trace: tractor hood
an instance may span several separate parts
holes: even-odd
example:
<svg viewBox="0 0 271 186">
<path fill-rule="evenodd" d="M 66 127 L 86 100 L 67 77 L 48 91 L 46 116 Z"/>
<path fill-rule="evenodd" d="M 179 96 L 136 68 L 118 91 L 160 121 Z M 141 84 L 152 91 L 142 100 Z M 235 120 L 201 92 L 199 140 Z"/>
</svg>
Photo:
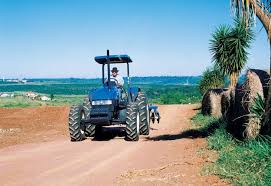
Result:
<svg viewBox="0 0 271 186">
<path fill-rule="evenodd" d="M 110 89 L 107 87 L 103 87 L 98 89 L 97 89 L 93 92 L 91 94 L 92 101 L 99 100 L 117 100 L 118 98 L 118 89 L 115 87 L 111 87 Z"/>
</svg>

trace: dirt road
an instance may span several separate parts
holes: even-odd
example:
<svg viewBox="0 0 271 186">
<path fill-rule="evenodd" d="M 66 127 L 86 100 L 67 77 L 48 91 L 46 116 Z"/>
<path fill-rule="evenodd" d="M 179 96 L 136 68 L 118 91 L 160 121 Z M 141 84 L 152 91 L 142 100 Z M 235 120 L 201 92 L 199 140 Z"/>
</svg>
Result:
<svg viewBox="0 0 271 186">
<path fill-rule="evenodd" d="M 2 131 L 0 135 L 0 185 L 110 185 L 226 185 L 215 176 L 200 176 L 200 172 L 203 165 L 211 159 L 205 155 L 201 155 L 200 149 L 206 145 L 204 139 L 196 138 L 192 138 L 184 132 L 190 128 L 190 119 L 195 113 L 196 105 L 169 105 L 159 107 L 162 117 L 161 123 L 152 125 L 151 135 L 147 137 L 142 136 L 139 142 L 127 142 L 121 137 L 112 136 L 104 141 L 95 141 L 88 139 L 78 143 L 70 143 L 67 133 L 67 120 L 68 108 L 64 107 L 45 107 L 33 109 L 0 109 L 0 127 Z"/>
</svg>

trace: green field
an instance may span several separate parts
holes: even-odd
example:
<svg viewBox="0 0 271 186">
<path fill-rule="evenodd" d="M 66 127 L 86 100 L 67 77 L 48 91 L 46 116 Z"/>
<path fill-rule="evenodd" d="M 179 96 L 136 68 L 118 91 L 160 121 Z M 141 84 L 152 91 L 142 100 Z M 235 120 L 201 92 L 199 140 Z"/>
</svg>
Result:
<svg viewBox="0 0 271 186">
<path fill-rule="evenodd" d="M 77 104 L 81 104 L 85 96 L 83 95 L 56 95 L 52 101 L 46 101 L 32 100 L 28 98 L 19 97 L 11 98 L 0 98 L 0 108 L 22 108 L 33 107 L 46 106 L 44 105 L 51 106 L 61 106 Z"/>
<path fill-rule="evenodd" d="M 30 82 L 26 84 L 6 83 L 0 83 L 0 92 L 13 92 L 19 95 L 30 91 L 49 96 L 53 95 L 54 99 L 51 101 L 41 102 L 43 101 L 33 101 L 26 98 L 0 98 L 0 107 L 33 107 L 43 105 L 69 105 L 81 103 L 84 97 L 87 96 L 90 91 L 93 91 L 101 86 L 101 79 L 36 79 L 32 80 L 29 80 Z M 200 102 L 201 96 L 197 84 L 199 77 L 153 77 L 141 78 L 137 77 L 133 79 L 133 86 L 140 87 L 147 95 L 148 99 L 150 103 L 165 104 L 182 104 L 195 103 Z M 188 86 L 183 84 L 189 82 Z"/>
</svg>

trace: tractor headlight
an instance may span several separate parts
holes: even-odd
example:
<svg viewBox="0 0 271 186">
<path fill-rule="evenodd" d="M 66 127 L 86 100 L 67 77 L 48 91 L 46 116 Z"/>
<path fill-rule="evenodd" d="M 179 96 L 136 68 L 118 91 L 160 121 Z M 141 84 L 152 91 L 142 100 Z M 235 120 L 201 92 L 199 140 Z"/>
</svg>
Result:
<svg viewBox="0 0 271 186">
<path fill-rule="evenodd" d="M 111 105 L 112 104 L 112 100 L 99 100 L 95 101 L 92 101 L 92 105 Z"/>
</svg>

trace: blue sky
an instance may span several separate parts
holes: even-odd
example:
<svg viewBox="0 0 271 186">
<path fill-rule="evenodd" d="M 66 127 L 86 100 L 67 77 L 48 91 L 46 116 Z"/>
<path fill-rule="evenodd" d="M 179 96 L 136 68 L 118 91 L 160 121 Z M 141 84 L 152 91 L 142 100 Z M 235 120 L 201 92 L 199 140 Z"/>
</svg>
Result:
<svg viewBox="0 0 271 186">
<path fill-rule="evenodd" d="M 209 42 L 212 32 L 221 24 L 232 24 L 232 18 L 230 11 L 230 0 L 210 0 L 206 1 L 198 0 L 191 1 L 177 0 L 45 0 L 0 0 L 0 77 L 12 78 L 17 77 L 21 78 L 56 77 L 79 77 L 84 78 L 101 76 L 101 67 L 94 62 L 93 58 L 97 55 L 104 55 L 108 48 L 114 54 L 128 53 L 134 61 L 131 67 L 131 74 L 135 76 L 182 75 L 200 75 L 206 67 L 211 66 L 211 58 L 209 50 Z M 267 37 L 265 31 L 261 29 L 259 20 L 255 29 L 256 39 L 250 52 L 251 53 L 247 67 L 269 69 L 269 51 Z M 124 68 L 120 67 L 121 74 L 125 75 Z"/>
</svg>

